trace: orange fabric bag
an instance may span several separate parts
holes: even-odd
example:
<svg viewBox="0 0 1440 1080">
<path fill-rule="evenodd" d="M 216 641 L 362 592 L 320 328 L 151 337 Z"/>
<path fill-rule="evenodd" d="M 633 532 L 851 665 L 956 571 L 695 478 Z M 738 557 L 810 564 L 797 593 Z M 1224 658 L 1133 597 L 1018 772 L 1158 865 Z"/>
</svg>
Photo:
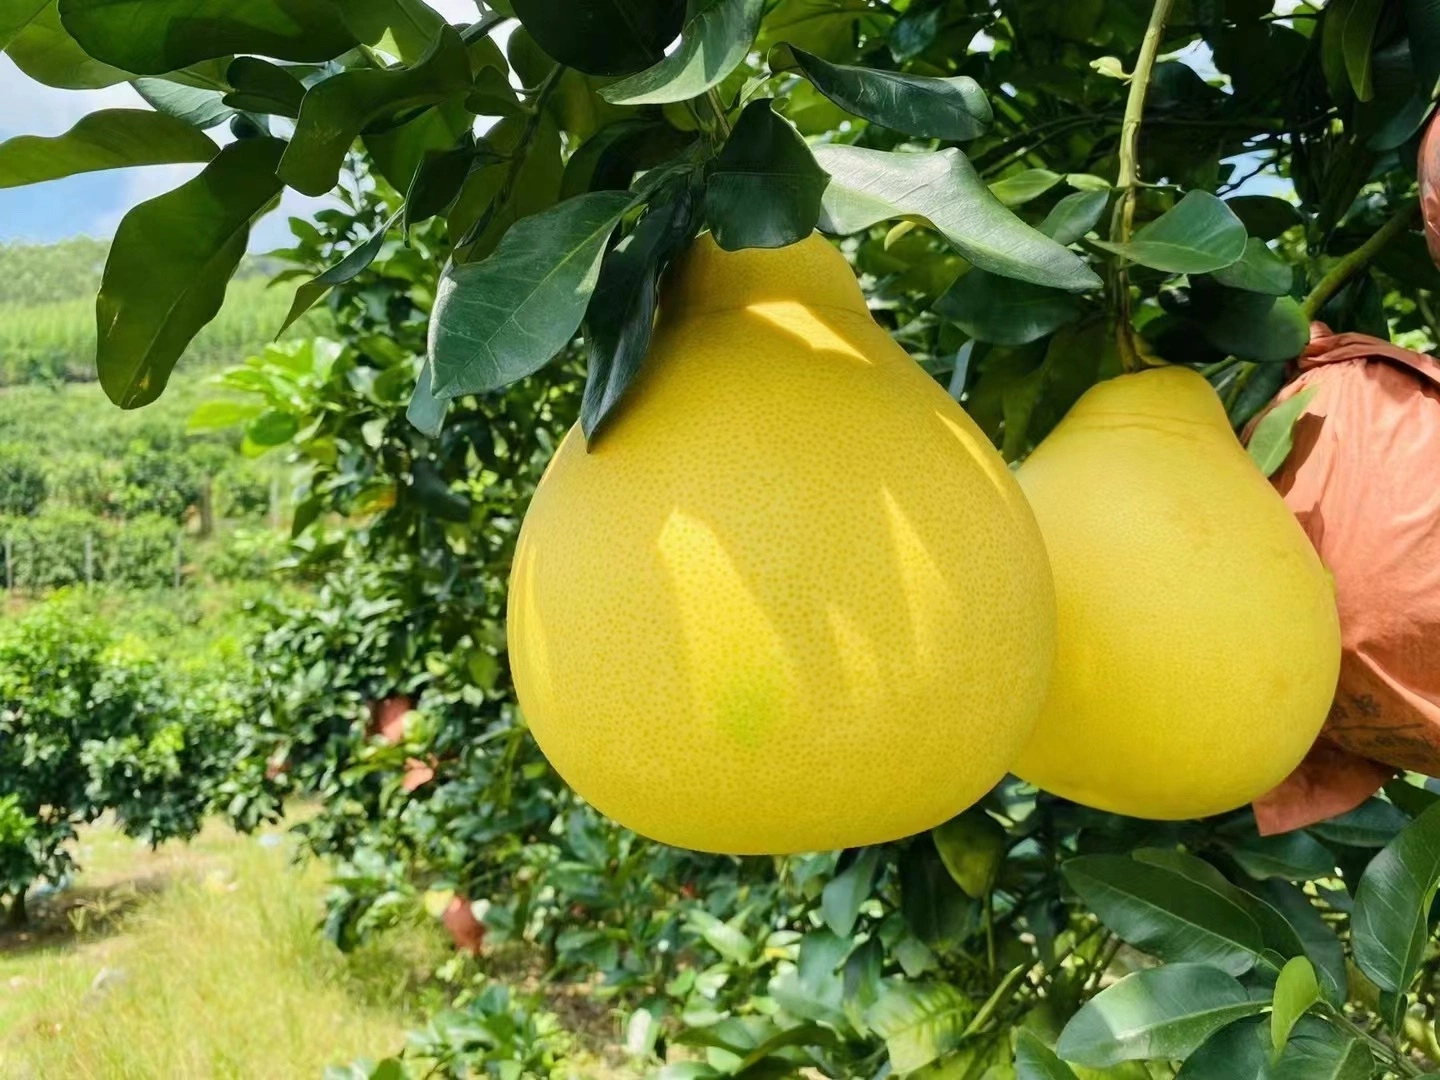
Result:
<svg viewBox="0 0 1440 1080">
<path fill-rule="evenodd" d="M 1359 805 L 1399 768 L 1440 776 L 1440 361 L 1359 333 L 1333 334 L 1322 323 L 1314 323 L 1311 342 L 1299 360 L 1300 375 L 1277 395 L 1277 403 L 1313 387 L 1316 391 L 1294 429 L 1294 450 L 1273 480 L 1335 578 L 1344 650 L 1336 699 L 1317 744 L 1303 764 L 1282 785 L 1253 804 L 1261 833 L 1270 834 L 1308 825 Z"/>
<path fill-rule="evenodd" d="M 1440 266 L 1440 110 L 1436 110 L 1430 122 L 1420 147 L 1417 170 L 1420 192 L 1422 214 L 1429 251 L 1437 266 Z"/>
</svg>

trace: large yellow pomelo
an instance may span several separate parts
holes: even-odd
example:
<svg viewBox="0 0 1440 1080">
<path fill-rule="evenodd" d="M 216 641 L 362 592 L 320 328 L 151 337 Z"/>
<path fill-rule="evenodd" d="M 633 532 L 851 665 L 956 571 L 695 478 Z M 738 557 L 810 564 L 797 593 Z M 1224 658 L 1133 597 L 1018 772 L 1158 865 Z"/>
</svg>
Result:
<svg viewBox="0 0 1440 1080">
<path fill-rule="evenodd" d="M 565 439 L 533 498 L 518 545 L 511 583 L 508 648 L 521 706 L 541 747 L 564 778 L 605 814 L 656 840 L 695 849 L 737 853 L 780 853 L 877 843 L 936 826 L 973 802 L 1005 774 L 1038 715 L 1054 658 L 1054 602 L 1049 570 L 1034 519 L 1002 460 L 956 404 L 874 323 L 844 257 L 818 235 L 787 248 L 725 253 L 703 235 L 676 268 L 645 367 L 618 415 L 588 453 L 578 429 Z"/>
<path fill-rule="evenodd" d="M 1340 639 L 1333 585 L 1306 535 L 1234 436 L 1218 397 L 1201 375 L 1173 366 L 1115 378 L 1088 391 L 1017 472 L 1037 516 L 1050 554 L 1057 592 L 1059 641 L 1056 668 L 1044 714 L 1014 771 L 1042 788 L 1090 806 L 1139 817 L 1181 820 L 1230 810 L 1267 792 L 1294 769 L 1314 741 L 1331 703 L 1338 676 Z"/>
</svg>

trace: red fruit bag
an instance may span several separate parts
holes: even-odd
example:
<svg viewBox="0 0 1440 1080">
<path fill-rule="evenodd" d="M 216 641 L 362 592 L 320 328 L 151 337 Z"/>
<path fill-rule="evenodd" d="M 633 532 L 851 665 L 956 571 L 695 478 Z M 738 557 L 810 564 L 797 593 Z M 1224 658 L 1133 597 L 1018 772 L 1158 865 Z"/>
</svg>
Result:
<svg viewBox="0 0 1440 1080">
<path fill-rule="evenodd" d="M 1440 267 L 1440 109 L 1431 118 L 1420 148 L 1417 171 L 1419 183 L 1422 213 L 1428 247 L 1436 265 Z"/>
<path fill-rule="evenodd" d="M 1294 450 L 1272 481 L 1303 526 L 1335 580 L 1342 633 L 1342 663 L 1336 698 L 1319 740 L 1296 773 L 1253 805 L 1261 833 L 1272 834 L 1308 825 L 1358 806 L 1399 768 L 1440 776 L 1440 361 L 1360 333 L 1333 334 L 1323 324 L 1314 323 L 1311 342 L 1299 361 L 1300 375 L 1279 393 L 1277 403 L 1313 387 L 1315 391 L 1294 429 Z"/>
</svg>

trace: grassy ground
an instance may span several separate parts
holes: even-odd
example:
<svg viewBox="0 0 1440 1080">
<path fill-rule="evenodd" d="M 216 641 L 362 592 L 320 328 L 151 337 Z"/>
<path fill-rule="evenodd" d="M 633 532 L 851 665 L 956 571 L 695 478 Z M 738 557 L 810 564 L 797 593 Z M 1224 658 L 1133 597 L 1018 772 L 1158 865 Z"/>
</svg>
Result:
<svg viewBox="0 0 1440 1080">
<path fill-rule="evenodd" d="M 435 966 L 449 954 L 438 927 L 419 926 L 387 934 L 382 942 L 346 957 L 318 934 L 324 888 L 323 868 L 292 866 L 290 843 L 279 833 L 245 839 L 217 825 L 190 845 L 168 845 L 153 853 L 101 825 L 86 832 L 79 855 L 85 870 L 76 887 L 43 909 L 30 933 L 0 935 L 0 1077 L 42 1080 L 202 1080 L 206 1078 L 318 1078 L 326 1065 L 394 1053 L 431 1004 L 424 986 Z"/>
</svg>

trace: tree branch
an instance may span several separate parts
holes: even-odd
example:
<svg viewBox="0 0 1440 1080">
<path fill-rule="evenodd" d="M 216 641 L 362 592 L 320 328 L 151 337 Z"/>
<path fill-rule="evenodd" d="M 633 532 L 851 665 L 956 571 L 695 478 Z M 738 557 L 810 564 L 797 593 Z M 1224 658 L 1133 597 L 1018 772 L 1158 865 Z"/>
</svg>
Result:
<svg viewBox="0 0 1440 1080">
<path fill-rule="evenodd" d="M 1383 226 L 1362 245 L 1341 258 L 1321 279 L 1304 299 L 1303 310 L 1307 319 L 1314 319 L 1320 310 L 1354 275 L 1364 269 L 1387 245 L 1408 227 L 1418 208 L 1418 199 L 1408 199 Z"/>
</svg>

